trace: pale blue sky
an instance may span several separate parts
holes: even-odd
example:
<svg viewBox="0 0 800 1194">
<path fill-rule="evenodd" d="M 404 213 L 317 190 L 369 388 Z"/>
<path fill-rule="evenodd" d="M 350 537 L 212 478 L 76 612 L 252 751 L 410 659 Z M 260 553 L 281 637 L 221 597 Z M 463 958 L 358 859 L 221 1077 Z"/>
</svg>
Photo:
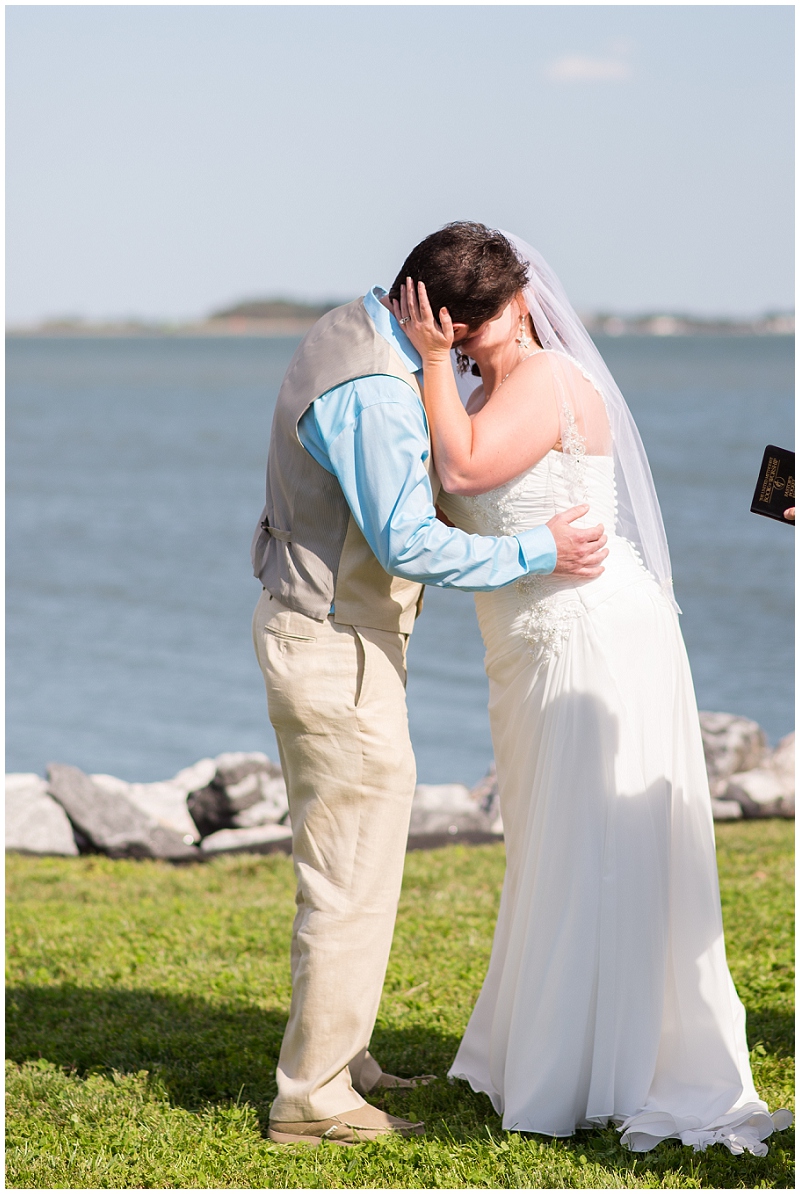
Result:
<svg viewBox="0 0 800 1194">
<path fill-rule="evenodd" d="M 7 8 L 8 322 L 54 315 L 188 317 L 247 296 L 352 297 L 377 280 L 388 285 L 411 246 L 448 219 L 471 218 L 515 231 L 535 244 L 558 271 L 578 308 L 743 313 L 793 306 L 793 6 L 530 6 L 288 6 L 210 7 L 14 6 Z"/>
</svg>

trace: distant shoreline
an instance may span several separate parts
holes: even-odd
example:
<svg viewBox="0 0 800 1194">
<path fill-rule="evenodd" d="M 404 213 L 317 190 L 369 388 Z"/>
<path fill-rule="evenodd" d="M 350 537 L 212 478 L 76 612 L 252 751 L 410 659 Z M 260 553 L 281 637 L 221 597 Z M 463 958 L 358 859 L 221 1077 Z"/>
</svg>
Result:
<svg viewBox="0 0 800 1194">
<path fill-rule="evenodd" d="M 242 315 L 220 316 L 194 322 L 169 324 L 132 321 L 102 322 L 55 320 L 31 326 L 9 327 L 6 331 L 7 339 L 110 339 L 271 338 L 303 336 L 319 318 L 316 313 L 308 318 L 259 318 Z M 795 331 L 794 314 L 782 313 L 749 320 L 704 319 L 682 315 L 662 314 L 630 317 L 602 314 L 586 314 L 582 316 L 586 328 L 592 335 L 599 334 L 615 337 L 624 335 L 661 337 L 712 336 L 793 336 Z"/>
<path fill-rule="evenodd" d="M 315 320 L 215 320 L 191 324 L 170 325 L 148 324 L 82 324 L 74 325 L 46 324 L 32 327 L 7 328 L 6 339 L 88 339 L 93 338 L 124 339 L 257 338 L 271 338 L 303 336 L 313 325 Z"/>
</svg>

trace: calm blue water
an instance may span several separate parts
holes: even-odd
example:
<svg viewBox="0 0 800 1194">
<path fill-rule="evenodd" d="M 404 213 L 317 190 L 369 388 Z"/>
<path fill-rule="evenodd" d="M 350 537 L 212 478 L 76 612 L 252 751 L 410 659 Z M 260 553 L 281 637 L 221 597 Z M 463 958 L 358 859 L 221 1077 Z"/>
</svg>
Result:
<svg viewBox="0 0 800 1194">
<path fill-rule="evenodd" d="M 166 777 L 203 755 L 243 749 L 277 754 L 250 639 L 250 618 L 260 589 L 249 570 L 249 541 L 262 505 L 266 448 L 273 404 L 296 339 L 146 340 L 10 340 L 7 355 L 8 468 L 7 771 L 41 771 L 51 759 L 142 781 Z M 793 341 L 787 338 L 631 338 L 604 339 L 600 345 L 633 410 L 649 452 L 672 549 L 677 597 L 701 707 L 742 713 L 760 721 L 773 741 L 793 727 L 793 530 L 748 513 L 762 451 L 767 442 L 792 447 Z M 409 707 L 421 782 L 476 781 L 491 758 L 482 652 L 470 596 L 430 589 L 410 649 Z"/>
</svg>

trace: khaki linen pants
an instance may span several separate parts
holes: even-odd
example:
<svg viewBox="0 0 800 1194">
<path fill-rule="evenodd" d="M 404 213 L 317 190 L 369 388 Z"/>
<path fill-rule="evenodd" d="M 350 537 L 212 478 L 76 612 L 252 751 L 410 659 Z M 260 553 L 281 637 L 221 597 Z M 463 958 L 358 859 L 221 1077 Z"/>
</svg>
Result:
<svg viewBox="0 0 800 1194">
<path fill-rule="evenodd" d="M 353 1084 L 365 1070 L 381 1071 L 366 1051 L 378 1010 L 396 916 L 416 774 L 408 727 L 405 692 L 407 635 L 337 624 L 330 618 L 321 623 L 292 611 L 264 591 L 255 611 L 253 629 L 256 652 L 265 679 L 270 719 L 276 733 L 289 798 L 297 890 L 291 954 L 292 1001 L 277 1070 L 278 1095 L 270 1114 L 274 1121 L 318 1121 L 364 1105 Z"/>
</svg>

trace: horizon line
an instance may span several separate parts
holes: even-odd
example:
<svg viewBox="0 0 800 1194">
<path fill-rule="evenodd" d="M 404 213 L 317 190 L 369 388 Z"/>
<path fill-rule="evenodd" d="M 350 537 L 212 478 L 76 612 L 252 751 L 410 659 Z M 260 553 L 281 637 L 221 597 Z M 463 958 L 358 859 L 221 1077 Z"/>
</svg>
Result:
<svg viewBox="0 0 800 1194">
<path fill-rule="evenodd" d="M 277 298 L 245 300 L 201 316 L 148 316 L 133 314 L 98 316 L 86 316 L 74 313 L 55 314 L 27 320 L 5 322 L 5 334 L 30 333 L 50 328 L 85 332 L 92 329 L 135 328 L 158 330 L 176 330 L 245 322 L 255 324 L 312 323 L 327 311 L 352 300 L 321 300 L 317 302 L 275 297 Z M 668 320 L 695 325 L 738 325 L 761 324 L 777 320 L 794 319 L 795 308 L 774 306 L 748 313 L 698 313 L 686 308 L 651 307 L 634 310 L 623 310 L 604 307 L 576 311 L 585 326 L 610 323 L 637 324 L 659 320 Z M 280 313 L 259 313 L 248 311 L 248 306 L 290 305 L 294 310 Z"/>
</svg>

